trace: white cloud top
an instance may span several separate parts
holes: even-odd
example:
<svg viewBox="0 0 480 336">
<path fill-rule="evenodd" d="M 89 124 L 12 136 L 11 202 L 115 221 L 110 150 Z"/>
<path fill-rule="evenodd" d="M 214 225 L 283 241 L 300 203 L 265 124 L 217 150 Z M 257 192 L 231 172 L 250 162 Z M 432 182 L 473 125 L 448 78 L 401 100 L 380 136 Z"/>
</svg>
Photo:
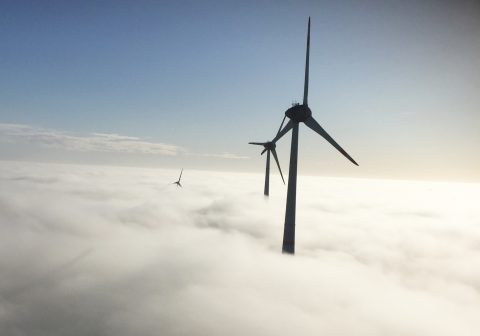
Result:
<svg viewBox="0 0 480 336">
<path fill-rule="evenodd" d="M 178 176 L 178 171 L 65 165 L 10 163 L 2 162 L 0 168 L 0 335 L 354 335 L 477 336 L 480 329 L 480 185 L 299 177 L 297 229 L 297 255 L 291 257 L 280 254 L 286 189 L 276 179 L 272 179 L 270 200 L 262 198 L 263 175 L 224 174 L 184 170 L 183 189 L 170 185 Z"/>
</svg>

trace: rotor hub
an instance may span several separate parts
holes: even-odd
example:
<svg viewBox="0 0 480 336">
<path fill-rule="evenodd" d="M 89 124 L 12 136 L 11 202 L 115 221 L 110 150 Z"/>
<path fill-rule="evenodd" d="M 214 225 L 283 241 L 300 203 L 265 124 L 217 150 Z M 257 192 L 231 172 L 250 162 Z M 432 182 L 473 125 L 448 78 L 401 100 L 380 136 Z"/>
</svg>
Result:
<svg viewBox="0 0 480 336">
<path fill-rule="evenodd" d="M 293 121 L 299 123 L 299 122 L 303 122 L 309 118 L 312 114 L 311 110 L 310 109 L 307 105 L 296 105 L 286 110 L 285 115 Z"/>
<path fill-rule="evenodd" d="M 276 148 L 276 144 L 270 141 L 265 143 L 264 144 L 264 148 L 268 150 L 272 150 Z"/>
</svg>

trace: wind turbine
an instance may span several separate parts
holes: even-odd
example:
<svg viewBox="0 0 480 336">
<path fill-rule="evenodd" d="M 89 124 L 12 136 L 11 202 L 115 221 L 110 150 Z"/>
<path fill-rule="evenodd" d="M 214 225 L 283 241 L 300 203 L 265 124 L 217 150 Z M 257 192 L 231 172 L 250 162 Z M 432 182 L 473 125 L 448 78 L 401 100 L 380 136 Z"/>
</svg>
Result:
<svg viewBox="0 0 480 336">
<path fill-rule="evenodd" d="M 304 89 L 303 104 L 295 104 L 285 112 L 285 116 L 290 119 L 283 129 L 280 131 L 272 141 L 274 143 L 277 141 L 290 130 L 292 129 L 290 162 L 289 171 L 288 186 L 286 208 L 284 230 L 282 252 L 285 253 L 294 254 L 295 248 L 295 224 L 296 202 L 297 169 L 298 151 L 298 145 L 299 123 L 303 122 L 308 127 L 320 135 L 349 160 L 354 164 L 358 166 L 354 159 L 324 130 L 312 116 L 312 113 L 308 105 L 309 64 L 310 40 L 310 18 L 309 16 L 308 25 L 305 73 Z"/>
<path fill-rule="evenodd" d="M 249 144 L 256 145 L 260 145 L 264 147 L 264 149 L 261 153 L 262 156 L 266 151 L 267 153 L 267 157 L 265 177 L 264 192 L 264 196 L 269 196 L 269 186 L 270 164 L 270 153 L 272 153 L 276 162 L 278 168 L 283 182 L 285 185 L 285 183 L 281 169 L 276 151 L 276 146 L 275 142 L 271 141 L 266 142 L 262 143 L 256 142 L 249 142 Z M 283 119 L 277 134 L 281 131 L 283 124 L 285 120 L 286 116 Z"/>
<path fill-rule="evenodd" d="M 183 170 L 183 169 L 182 167 L 181 173 L 178 180 L 177 181 L 172 183 L 172 184 L 176 184 L 178 188 L 179 187 L 183 187 L 182 186 L 180 182 L 182 176 Z"/>
</svg>

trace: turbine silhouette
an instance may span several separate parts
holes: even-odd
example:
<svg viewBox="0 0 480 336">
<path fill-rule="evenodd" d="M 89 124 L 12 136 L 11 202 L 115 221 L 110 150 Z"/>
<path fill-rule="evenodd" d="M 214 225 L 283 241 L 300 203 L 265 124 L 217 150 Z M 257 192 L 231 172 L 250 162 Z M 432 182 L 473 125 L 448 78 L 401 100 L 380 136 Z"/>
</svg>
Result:
<svg viewBox="0 0 480 336">
<path fill-rule="evenodd" d="M 267 153 L 267 157 L 265 177 L 264 192 L 264 196 L 269 196 L 269 186 L 270 164 L 270 153 L 272 153 L 276 162 L 278 168 L 283 182 L 285 185 L 285 183 L 281 169 L 276 151 L 276 146 L 275 142 L 271 141 L 266 142 L 262 143 L 256 142 L 249 142 L 249 144 L 256 145 L 260 145 L 264 147 L 264 149 L 261 153 L 262 156 L 266 151 Z M 286 116 L 283 119 L 277 134 L 281 131 L 283 124 L 285 120 Z"/>
<path fill-rule="evenodd" d="M 296 201 L 297 168 L 298 152 L 298 143 L 299 123 L 303 122 L 308 127 L 321 136 L 327 141 L 349 160 L 354 164 L 358 166 L 354 159 L 324 130 L 312 116 L 312 112 L 308 106 L 309 63 L 310 41 L 310 18 L 309 16 L 308 25 L 305 73 L 304 89 L 303 104 L 298 104 L 294 105 L 285 112 L 285 116 L 290 119 L 283 129 L 280 131 L 272 141 L 274 143 L 284 136 L 288 131 L 292 130 L 291 149 L 289 172 L 287 197 L 285 219 L 282 252 L 285 253 L 294 254 L 295 248 L 295 223 Z"/>
<path fill-rule="evenodd" d="M 178 180 L 177 181 L 172 183 L 172 184 L 176 184 L 178 188 L 179 187 L 183 187 L 182 186 L 180 182 L 182 176 L 183 170 L 183 169 L 182 167 L 181 173 Z"/>
</svg>

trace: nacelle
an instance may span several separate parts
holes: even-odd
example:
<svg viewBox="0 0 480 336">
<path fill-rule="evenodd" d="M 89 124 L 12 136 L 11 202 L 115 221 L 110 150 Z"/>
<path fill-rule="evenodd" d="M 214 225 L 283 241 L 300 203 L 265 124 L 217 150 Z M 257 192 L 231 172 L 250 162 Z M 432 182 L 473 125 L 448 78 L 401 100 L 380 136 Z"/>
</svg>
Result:
<svg viewBox="0 0 480 336">
<path fill-rule="evenodd" d="M 310 108 L 306 105 L 296 105 L 286 110 L 285 115 L 293 121 L 298 122 L 303 122 L 308 119 L 311 115 L 312 114 Z"/>
</svg>

